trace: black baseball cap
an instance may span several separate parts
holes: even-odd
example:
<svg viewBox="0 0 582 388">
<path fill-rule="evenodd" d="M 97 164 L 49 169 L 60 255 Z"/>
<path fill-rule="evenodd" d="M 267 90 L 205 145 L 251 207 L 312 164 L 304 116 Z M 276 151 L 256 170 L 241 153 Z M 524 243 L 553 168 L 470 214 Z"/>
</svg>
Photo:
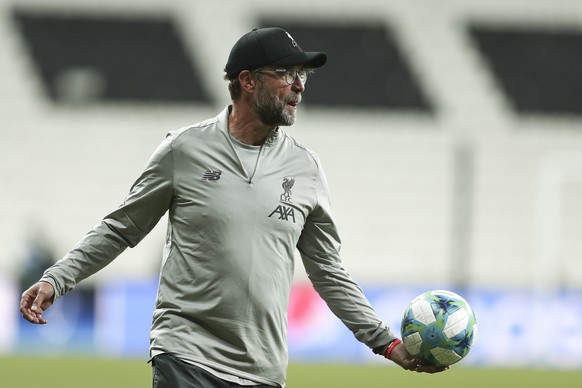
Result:
<svg viewBox="0 0 582 388">
<path fill-rule="evenodd" d="M 229 79 L 233 79 L 243 70 L 253 70 L 268 65 L 280 65 L 284 66 L 301 65 L 311 68 L 317 68 L 323 66 L 327 60 L 327 55 L 323 52 L 304 52 L 298 44 L 288 32 L 281 28 L 273 27 L 254 29 L 244 35 L 236 42 L 231 51 L 226 65 L 224 69 Z"/>
</svg>

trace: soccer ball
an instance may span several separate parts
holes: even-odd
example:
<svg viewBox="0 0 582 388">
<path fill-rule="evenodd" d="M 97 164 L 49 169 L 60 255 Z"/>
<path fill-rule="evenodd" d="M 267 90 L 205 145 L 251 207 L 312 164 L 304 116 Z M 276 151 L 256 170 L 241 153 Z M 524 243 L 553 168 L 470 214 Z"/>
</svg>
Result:
<svg viewBox="0 0 582 388">
<path fill-rule="evenodd" d="M 465 357 L 471 348 L 477 331 L 477 326 L 475 316 L 467 301 L 457 294 L 449 291 L 439 290 L 434 290 L 423 293 L 412 300 L 406 309 L 401 324 L 401 335 L 405 347 L 410 354 L 427 363 L 438 366 L 446 366 L 456 363 Z"/>
</svg>

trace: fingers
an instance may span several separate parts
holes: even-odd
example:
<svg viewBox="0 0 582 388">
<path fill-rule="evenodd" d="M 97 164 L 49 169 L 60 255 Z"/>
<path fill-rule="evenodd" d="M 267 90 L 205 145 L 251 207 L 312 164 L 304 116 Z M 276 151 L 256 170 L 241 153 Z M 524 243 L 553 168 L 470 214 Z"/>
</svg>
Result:
<svg viewBox="0 0 582 388">
<path fill-rule="evenodd" d="M 450 366 L 438 366 L 424 363 L 421 361 L 416 359 L 412 359 L 408 369 L 408 370 L 415 371 L 419 373 L 427 373 L 431 374 L 438 373 L 448 370 Z"/>
<path fill-rule="evenodd" d="M 414 371 L 421 373 L 427 373 L 431 374 L 438 373 L 448 370 L 450 366 L 437 366 L 429 364 L 424 363 L 416 358 L 412 358 L 404 360 L 400 363 L 401 367 L 407 370 Z"/>
<path fill-rule="evenodd" d="M 34 285 L 24 292 L 21 299 L 20 308 L 23 318 L 32 323 L 37 324 L 46 324 L 47 320 L 42 315 L 44 311 L 52 304 L 52 299 L 54 295 L 54 291 L 51 284 L 44 282 L 39 282 Z"/>
<path fill-rule="evenodd" d="M 42 316 L 43 310 L 36 306 L 32 306 L 29 310 L 23 312 L 23 317 L 27 320 L 32 323 L 39 324 L 45 324 L 49 322 Z M 21 311 L 22 313 L 22 308 Z"/>
<path fill-rule="evenodd" d="M 23 294 L 23 298 L 21 304 L 20 310 L 22 314 L 23 318 L 32 323 L 39 324 L 45 324 L 48 322 L 42 315 L 43 312 L 41 308 L 36 305 L 33 305 L 28 301 L 32 298 L 29 296 L 24 296 Z"/>
<path fill-rule="evenodd" d="M 417 360 L 413 359 L 405 359 L 407 360 L 403 360 L 400 364 L 400 366 L 406 370 L 408 370 L 415 371 L 418 367 L 419 363 Z"/>
<path fill-rule="evenodd" d="M 415 370 L 420 373 L 431 373 L 429 374 L 439 373 L 447 370 L 450 368 L 447 366 L 441 367 L 433 365 L 418 364 Z"/>
<path fill-rule="evenodd" d="M 411 356 L 405 348 L 403 344 L 398 344 L 393 350 L 390 355 L 391 360 L 399 365 L 406 370 L 414 371 L 422 373 L 437 373 L 442 372 L 450 368 L 448 367 L 441 367 L 433 365 L 423 362 L 417 358 Z"/>
</svg>

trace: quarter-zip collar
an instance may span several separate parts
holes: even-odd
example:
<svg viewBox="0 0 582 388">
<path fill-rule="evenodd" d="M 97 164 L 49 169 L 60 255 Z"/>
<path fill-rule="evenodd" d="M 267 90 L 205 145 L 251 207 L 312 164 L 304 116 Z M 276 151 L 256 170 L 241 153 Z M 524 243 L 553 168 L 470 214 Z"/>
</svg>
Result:
<svg viewBox="0 0 582 388">
<path fill-rule="evenodd" d="M 228 129 L 228 122 L 229 114 L 233 106 L 229 105 L 217 116 L 220 130 L 224 133 L 226 137 L 230 140 L 230 135 Z M 269 147 L 275 146 L 283 137 L 283 131 L 278 127 L 271 131 L 265 141 L 264 146 Z"/>
<path fill-rule="evenodd" d="M 245 172 L 247 183 L 251 184 L 258 170 L 266 148 L 274 147 L 281 139 L 282 137 L 281 131 L 278 127 L 270 132 L 265 142 L 261 145 L 253 171 L 247 171 L 244 166 L 234 144 L 228 129 L 228 120 L 231 107 L 229 104 L 218 116 L 219 127 L 225 136 L 229 144 L 232 151 L 236 156 L 240 167 Z"/>
</svg>

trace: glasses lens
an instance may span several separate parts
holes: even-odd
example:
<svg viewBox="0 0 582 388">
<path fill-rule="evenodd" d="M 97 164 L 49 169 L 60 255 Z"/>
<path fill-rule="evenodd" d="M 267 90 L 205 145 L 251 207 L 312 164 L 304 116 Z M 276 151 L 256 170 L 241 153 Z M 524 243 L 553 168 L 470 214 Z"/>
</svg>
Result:
<svg viewBox="0 0 582 388">
<path fill-rule="evenodd" d="M 302 69 L 298 71 L 296 68 L 291 68 L 287 70 L 285 79 L 288 84 L 291 85 L 295 82 L 296 77 L 299 76 L 300 79 L 303 84 L 305 84 L 307 80 L 307 71 Z"/>
<path fill-rule="evenodd" d="M 286 75 L 285 79 L 287 83 L 287 84 L 291 85 L 294 83 L 296 75 L 296 69 L 292 68 L 287 70 L 285 75 Z"/>
<path fill-rule="evenodd" d="M 306 70 L 300 70 L 298 73 L 299 76 L 303 84 L 305 84 L 307 80 L 307 74 L 308 74 Z"/>
</svg>

